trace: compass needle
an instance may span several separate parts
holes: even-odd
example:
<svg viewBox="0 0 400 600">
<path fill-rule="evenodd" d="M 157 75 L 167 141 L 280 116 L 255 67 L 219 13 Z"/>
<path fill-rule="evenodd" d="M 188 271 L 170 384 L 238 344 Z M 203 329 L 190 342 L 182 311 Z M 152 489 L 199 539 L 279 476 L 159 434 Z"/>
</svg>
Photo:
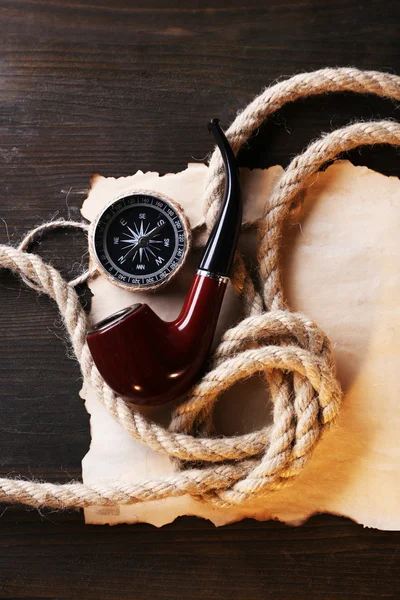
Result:
<svg viewBox="0 0 400 600">
<path fill-rule="evenodd" d="M 135 238 L 131 238 L 121 239 L 122 242 L 131 243 L 136 243 L 138 239 L 136 236 Z"/>
<path fill-rule="evenodd" d="M 137 239 L 138 235 L 138 234 L 133 231 L 131 227 L 127 226 L 127 227 L 131 233 L 134 239 Z"/>
</svg>

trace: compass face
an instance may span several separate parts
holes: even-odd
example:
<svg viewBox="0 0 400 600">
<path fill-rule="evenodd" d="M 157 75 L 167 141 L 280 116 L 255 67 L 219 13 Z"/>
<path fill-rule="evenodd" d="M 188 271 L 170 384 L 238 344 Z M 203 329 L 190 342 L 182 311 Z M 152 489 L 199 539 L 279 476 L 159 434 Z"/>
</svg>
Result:
<svg viewBox="0 0 400 600">
<path fill-rule="evenodd" d="M 124 287 L 135 288 L 153 287 L 164 282 L 172 276 L 182 264 L 186 254 L 187 244 L 186 228 L 183 221 L 185 217 L 179 214 L 176 206 L 157 196 L 141 193 L 136 193 L 114 200 L 99 217 L 94 230 L 93 245 L 97 261 L 110 277 Z"/>
</svg>

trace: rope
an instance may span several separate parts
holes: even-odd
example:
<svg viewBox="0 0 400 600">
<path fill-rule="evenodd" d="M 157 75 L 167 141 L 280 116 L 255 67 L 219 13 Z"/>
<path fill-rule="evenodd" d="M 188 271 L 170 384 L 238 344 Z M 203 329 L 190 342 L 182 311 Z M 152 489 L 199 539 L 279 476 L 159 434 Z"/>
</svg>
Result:
<svg viewBox="0 0 400 600">
<path fill-rule="evenodd" d="M 88 232 L 90 226 L 86 223 L 74 221 L 67 221 L 63 219 L 58 219 L 58 220 L 46 222 L 28 232 L 24 237 L 18 247 L 19 250 L 24 251 L 28 251 L 31 246 L 44 233 L 58 229 L 66 228 L 79 229 Z M 76 287 L 84 283 L 93 278 L 99 273 L 95 267 L 91 267 L 69 282 L 69 286 Z M 38 292 L 41 293 L 42 289 L 28 279 L 23 275 L 20 276 L 26 285 Z"/>
<path fill-rule="evenodd" d="M 19 248 L 0 244 L 0 266 L 15 273 L 57 303 L 84 379 L 95 391 L 99 400 L 134 439 L 178 461 L 180 470 L 172 475 L 113 487 L 88 486 L 81 483 L 59 484 L 0 478 L 0 501 L 42 507 L 64 508 L 97 505 L 129 504 L 189 494 L 199 500 L 223 507 L 244 504 L 273 492 L 294 480 L 304 469 L 321 437 L 335 422 L 340 408 L 341 391 L 336 379 L 331 345 L 325 334 L 307 317 L 290 311 L 284 304 L 278 256 L 283 223 L 295 198 L 322 165 L 344 151 L 366 144 L 391 144 L 400 147 L 400 124 L 389 121 L 356 123 L 323 136 L 292 161 L 267 202 L 265 213 L 259 224 L 259 279 L 254 285 L 239 254 L 235 262 L 234 284 L 243 301 L 246 316 L 240 323 L 226 332 L 213 358 L 211 369 L 191 391 L 187 400 L 175 410 L 169 430 L 154 423 L 129 406 L 108 387 L 95 367 L 86 342 L 88 320 L 73 286 L 63 279 L 58 271 L 38 256 L 24 251 L 36 233 L 30 232 Z M 359 71 L 355 69 L 325 69 L 312 73 L 301 74 L 268 88 L 238 116 L 227 133 L 236 154 L 254 130 L 270 115 L 286 103 L 298 98 L 326 92 L 347 91 L 369 93 L 400 100 L 400 78 L 390 74 Z M 238 382 L 257 373 L 264 374 L 273 408 L 273 424 L 253 433 L 223 438 L 210 436 L 213 407 L 222 393 Z M 206 222 L 209 230 L 218 212 L 223 184 L 223 168 L 219 154 L 216 150 L 211 158 L 205 198 Z"/>
</svg>

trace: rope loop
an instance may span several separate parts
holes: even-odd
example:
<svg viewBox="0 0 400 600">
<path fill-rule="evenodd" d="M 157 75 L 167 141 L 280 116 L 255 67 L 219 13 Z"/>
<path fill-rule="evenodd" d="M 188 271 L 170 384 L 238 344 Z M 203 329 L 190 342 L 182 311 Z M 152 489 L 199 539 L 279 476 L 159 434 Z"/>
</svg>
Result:
<svg viewBox="0 0 400 600">
<path fill-rule="evenodd" d="M 79 229 L 88 232 L 90 226 L 86 223 L 78 221 L 67 221 L 62 219 L 46 222 L 29 231 L 22 239 L 18 247 L 19 250 L 28 252 L 32 244 L 44 233 L 58 229 Z M 79 275 L 69 282 L 69 286 L 76 287 L 85 283 L 97 275 L 97 268 L 91 267 Z M 27 286 L 40 293 L 44 291 L 36 284 L 21 274 L 21 278 Z"/>
<path fill-rule="evenodd" d="M 391 144 L 400 147 L 400 125 L 390 120 L 367 123 L 356 123 L 324 135 L 291 162 L 266 203 L 265 212 L 259 224 L 258 281 L 254 284 L 240 255 L 235 258 L 234 287 L 242 297 L 246 318 L 225 333 L 214 355 L 211 368 L 174 413 L 168 430 L 156 424 L 128 405 L 107 386 L 94 364 L 86 342 L 88 321 L 75 290 L 54 267 L 45 263 L 39 256 L 24 251 L 37 230 L 30 232 L 19 248 L 0 246 L 0 267 L 11 270 L 40 292 L 46 293 L 57 303 L 85 382 L 93 388 L 99 400 L 133 438 L 177 461 L 181 469 L 171 475 L 113 486 L 88 486 L 81 483 L 72 483 L 64 485 L 0 478 L 0 501 L 24 503 L 36 507 L 47 506 L 55 508 L 84 507 L 95 505 L 130 504 L 185 495 L 222 507 L 245 504 L 271 493 L 292 481 L 303 471 L 322 435 L 336 420 L 340 409 L 341 393 L 336 377 L 331 345 L 326 335 L 307 317 L 290 311 L 284 302 L 279 261 L 279 249 L 283 225 L 293 201 L 312 175 L 325 163 L 344 151 L 366 144 Z M 268 88 L 237 116 L 226 134 L 236 153 L 263 121 L 286 103 L 302 97 L 328 92 L 349 91 L 375 94 L 400 101 L 400 78 L 391 74 L 345 69 L 327 69 L 297 75 Z M 257 373 L 262 374 L 266 383 L 266 397 L 272 400 L 273 422 L 257 431 L 231 437 L 212 436 L 212 411 L 221 394 L 238 382 Z M 211 157 L 206 187 L 205 206 L 207 228 L 211 228 L 219 208 L 224 179 L 220 154 L 216 150 Z"/>
</svg>

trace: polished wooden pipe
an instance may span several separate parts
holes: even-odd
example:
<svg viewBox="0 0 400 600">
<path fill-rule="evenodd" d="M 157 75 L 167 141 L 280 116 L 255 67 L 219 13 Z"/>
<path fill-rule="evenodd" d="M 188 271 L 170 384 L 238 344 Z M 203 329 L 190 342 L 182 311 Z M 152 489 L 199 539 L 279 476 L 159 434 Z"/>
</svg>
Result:
<svg viewBox="0 0 400 600">
<path fill-rule="evenodd" d="M 136 304 L 108 317 L 97 324 L 87 336 L 88 344 L 97 368 L 109 386 L 120 395 L 135 404 L 154 405 L 174 400 L 187 391 L 201 373 L 211 347 L 236 248 L 242 217 L 242 206 L 235 158 L 218 120 L 214 119 L 209 125 L 222 155 L 226 171 L 225 191 L 220 214 L 210 235 L 198 270 L 193 280 L 180 314 L 174 322 L 164 322 L 147 304 Z"/>
</svg>

